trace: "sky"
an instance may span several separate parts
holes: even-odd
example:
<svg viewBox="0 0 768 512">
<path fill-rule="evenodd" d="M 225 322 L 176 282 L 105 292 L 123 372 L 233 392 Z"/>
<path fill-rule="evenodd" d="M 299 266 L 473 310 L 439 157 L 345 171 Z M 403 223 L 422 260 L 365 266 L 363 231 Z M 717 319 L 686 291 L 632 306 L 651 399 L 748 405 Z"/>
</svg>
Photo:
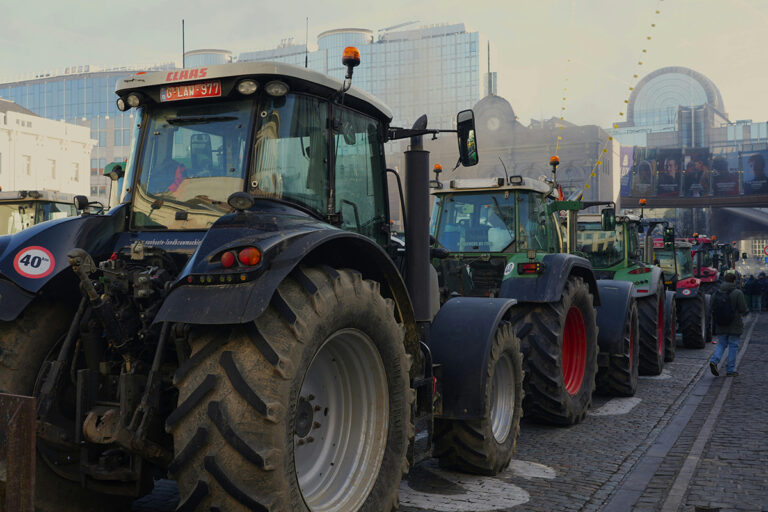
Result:
<svg viewBox="0 0 768 512">
<path fill-rule="evenodd" d="M 606 127 L 622 119 L 630 89 L 645 75 L 664 66 L 687 66 L 709 77 L 720 90 L 730 120 L 768 121 L 768 102 L 765 97 L 768 69 L 765 42 L 768 35 L 768 0 L 572 0 L 436 1 L 390 0 L 381 3 L 328 0 L 319 1 L 209 0 L 90 0 L 44 0 L 28 1 L 4 0 L 0 22 L 0 77 L 56 70 L 75 65 L 88 64 L 109 67 L 181 61 L 181 19 L 186 21 L 186 49 L 219 48 L 240 52 L 273 48 L 288 36 L 303 44 L 308 16 L 310 45 L 325 30 L 349 27 L 377 29 L 415 20 L 415 26 L 443 23 L 464 23 L 492 41 L 496 54 L 490 65 L 498 74 L 499 94 L 509 100 L 521 122 L 560 115 L 577 124 L 596 124 Z"/>
</svg>

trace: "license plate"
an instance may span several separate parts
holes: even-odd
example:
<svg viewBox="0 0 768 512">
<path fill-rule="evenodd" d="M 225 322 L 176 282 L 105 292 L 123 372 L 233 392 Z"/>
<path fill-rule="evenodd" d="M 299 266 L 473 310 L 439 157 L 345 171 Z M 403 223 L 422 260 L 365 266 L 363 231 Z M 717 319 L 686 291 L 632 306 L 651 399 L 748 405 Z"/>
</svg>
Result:
<svg viewBox="0 0 768 512">
<path fill-rule="evenodd" d="M 221 86 L 219 81 L 210 81 L 199 83 L 165 87 L 161 89 L 161 102 L 210 97 L 221 97 Z"/>
</svg>

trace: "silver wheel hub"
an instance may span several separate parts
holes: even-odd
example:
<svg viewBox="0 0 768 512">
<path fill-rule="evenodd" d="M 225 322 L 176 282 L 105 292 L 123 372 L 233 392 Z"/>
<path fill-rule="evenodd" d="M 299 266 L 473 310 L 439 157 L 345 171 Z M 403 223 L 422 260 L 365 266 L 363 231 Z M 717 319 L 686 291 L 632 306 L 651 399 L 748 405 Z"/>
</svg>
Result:
<svg viewBox="0 0 768 512">
<path fill-rule="evenodd" d="M 493 435 L 497 443 L 501 444 L 505 442 L 511 432 L 515 411 L 515 404 L 516 400 L 515 391 L 515 375 L 512 362 L 508 355 L 505 352 L 497 362 L 494 372 L 491 394 L 490 414 Z"/>
<path fill-rule="evenodd" d="M 362 506 L 374 485 L 383 459 L 387 440 L 389 416 L 389 400 L 386 374 L 379 352 L 371 339 L 361 331 L 354 329 L 345 329 L 336 332 L 326 340 L 317 352 L 305 375 L 297 406 L 294 433 L 294 459 L 299 486 L 306 505 L 314 512 L 336 512 L 356 510 Z"/>
</svg>

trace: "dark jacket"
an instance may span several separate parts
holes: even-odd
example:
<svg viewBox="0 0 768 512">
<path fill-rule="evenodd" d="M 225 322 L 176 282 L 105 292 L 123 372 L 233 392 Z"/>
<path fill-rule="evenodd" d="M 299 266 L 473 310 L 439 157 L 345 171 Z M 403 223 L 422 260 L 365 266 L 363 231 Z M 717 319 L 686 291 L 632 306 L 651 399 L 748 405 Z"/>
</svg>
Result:
<svg viewBox="0 0 768 512">
<path fill-rule="evenodd" d="M 737 289 L 735 283 L 723 282 L 720 287 L 720 290 L 730 295 L 732 309 L 736 314 L 734 320 L 727 326 L 714 325 L 715 330 L 715 334 L 742 334 L 744 329 L 743 318 L 748 312 L 744 296 L 741 290 Z"/>
</svg>

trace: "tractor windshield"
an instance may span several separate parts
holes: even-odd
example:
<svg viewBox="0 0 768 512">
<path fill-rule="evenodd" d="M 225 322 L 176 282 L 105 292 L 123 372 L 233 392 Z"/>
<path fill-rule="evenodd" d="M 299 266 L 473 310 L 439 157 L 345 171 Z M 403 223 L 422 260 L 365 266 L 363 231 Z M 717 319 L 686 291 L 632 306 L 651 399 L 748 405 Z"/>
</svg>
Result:
<svg viewBox="0 0 768 512">
<path fill-rule="evenodd" d="M 618 264 L 624 260 L 624 226 L 617 223 L 615 231 L 602 231 L 600 222 L 580 222 L 578 227 L 577 240 L 578 250 L 585 254 L 595 268 L 607 268 Z"/>
<path fill-rule="evenodd" d="M 676 248 L 677 263 L 678 267 L 675 270 L 675 260 L 670 248 L 659 248 L 654 250 L 655 258 L 659 260 L 659 265 L 662 269 L 664 274 L 665 280 L 670 280 L 676 272 L 679 279 L 685 279 L 693 276 L 693 264 L 691 255 L 689 250 L 685 248 Z"/>
<path fill-rule="evenodd" d="M 155 229 L 200 229 L 211 225 L 217 218 L 231 210 L 226 201 L 231 193 L 244 190 L 245 166 L 248 149 L 248 139 L 254 108 L 253 99 L 205 105 L 195 104 L 163 104 L 145 113 L 146 120 L 142 155 L 138 170 L 140 174 L 135 193 L 133 216 L 133 223 L 136 228 Z"/>
<path fill-rule="evenodd" d="M 435 212 L 439 217 L 435 238 L 446 250 L 458 252 L 506 252 L 515 240 L 515 205 L 514 194 L 506 192 L 486 193 L 446 194 L 437 197 Z"/>
</svg>

